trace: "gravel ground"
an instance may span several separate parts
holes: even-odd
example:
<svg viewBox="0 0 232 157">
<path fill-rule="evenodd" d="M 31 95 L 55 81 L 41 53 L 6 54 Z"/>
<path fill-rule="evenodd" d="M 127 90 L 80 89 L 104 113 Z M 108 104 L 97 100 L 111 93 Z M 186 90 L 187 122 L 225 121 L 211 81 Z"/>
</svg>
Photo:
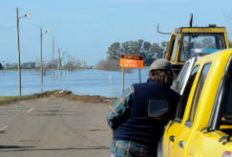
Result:
<svg viewBox="0 0 232 157">
<path fill-rule="evenodd" d="M 112 100 L 99 97 L 86 97 L 51 95 L 53 96 L 29 100 L 14 102 L 8 105 L 0 106 L 0 157 L 31 157 L 29 156 L 37 157 L 86 157 L 105 157 L 109 156 L 109 147 L 111 140 L 111 131 L 106 124 L 106 116 L 108 109 L 108 105 L 111 105 Z"/>
</svg>

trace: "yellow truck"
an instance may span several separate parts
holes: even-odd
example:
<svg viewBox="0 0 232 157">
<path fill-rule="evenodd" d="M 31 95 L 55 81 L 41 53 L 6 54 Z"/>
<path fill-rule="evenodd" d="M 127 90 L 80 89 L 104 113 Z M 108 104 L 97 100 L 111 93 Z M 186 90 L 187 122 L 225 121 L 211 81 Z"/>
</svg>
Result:
<svg viewBox="0 0 232 157">
<path fill-rule="evenodd" d="M 205 56 L 201 57 L 195 62 L 184 90 L 177 108 L 176 118 L 169 122 L 165 129 L 165 132 L 163 137 L 162 152 L 162 157 L 232 157 L 232 49 L 227 49 Z M 163 111 L 163 115 L 168 110 L 168 106 L 165 105 L 159 109 Z M 161 117 L 162 112 L 157 112 Z"/>
<path fill-rule="evenodd" d="M 180 70 L 186 61 L 190 58 L 196 55 L 196 53 L 203 53 L 207 54 L 215 52 L 219 50 L 226 49 L 230 47 L 228 38 L 227 37 L 226 28 L 224 27 L 218 27 L 215 25 L 210 25 L 207 27 L 182 27 L 178 28 L 172 33 L 171 34 L 168 46 L 167 47 L 165 53 L 165 58 L 171 62 L 173 66 L 173 70 L 178 74 Z"/>
</svg>

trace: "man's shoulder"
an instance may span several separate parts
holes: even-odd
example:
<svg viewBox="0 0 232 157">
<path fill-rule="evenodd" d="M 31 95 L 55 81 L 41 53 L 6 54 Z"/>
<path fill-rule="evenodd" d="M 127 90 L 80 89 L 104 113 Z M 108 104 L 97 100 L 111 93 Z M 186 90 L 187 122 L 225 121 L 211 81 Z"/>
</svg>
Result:
<svg viewBox="0 0 232 157">
<path fill-rule="evenodd" d="M 157 90 L 161 89 L 163 87 L 158 83 L 154 82 L 150 83 L 152 82 L 146 82 L 142 83 L 137 83 L 132 85 L 134 89 L 134 90 L 138 91 L 136 90 L 146 90 L 150 91 Z"/>
<path fill-rule="evenodd" d="M 132 84 L 132 85 L 134 89 L 141 88 L 146 88 L 151 86 L 155 86 L 150 84 L 152 83 L 145 82 L 143 83 L 138 83 Z"/>
<path fill-rule="evenodd" d="M 148 89 L 152 89 L 152 91 L 157 91 L 167 93 L 169 93 L 174 96 L 179 97 L 179 94 L 173 90 L 169 87 L 168 87 L 156 82 L 145 82 L 143 83 L 136 83 L 132 85 L 133 89 L 135 90 L 147 88 Z"/>
<path fill-rule="evenodd" d="M 144 86 L 148 84 L 149 83 L 146 82 L 142 83 L 136 83 L 132 84 L 133 87 L 140 86 Z"/>
</svg>

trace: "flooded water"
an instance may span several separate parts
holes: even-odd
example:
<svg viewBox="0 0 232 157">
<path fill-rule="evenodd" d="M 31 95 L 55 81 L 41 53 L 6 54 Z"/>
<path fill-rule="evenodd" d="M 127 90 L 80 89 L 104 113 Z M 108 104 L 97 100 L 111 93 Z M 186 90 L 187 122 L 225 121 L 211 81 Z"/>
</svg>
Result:
<svg viewBox="0 0 232 157">
<path fill-rule="evenodd" d="M 122 91 L 122 74 L 120 71 L 114 72 L 109 71 L 93 70 L 81 70 L 72 72 L 55 70 L 46 72 L 44 79 L 43 87 L 41 84 L 41 75 L 39 71 L 22 70 L 22 95 L 27 95 L 44 91 L 59 89 L 72 91 L 74 94 L 85 95 L 97 95 L 109 97 L 116 97 L 120 95 Z M 17 70 L 13 71 L 0 71 L 0 96 L 13 96 L 18 95 L 18 74 Z M 139 83 L 139 73 L 137 68 L 130 73 L 125 73 L 125 88 L 129 87 L 133 83 Z M 146 69 L 141 69 L 142 82 L 146 81 L 148 73 Z"/>
</svg>

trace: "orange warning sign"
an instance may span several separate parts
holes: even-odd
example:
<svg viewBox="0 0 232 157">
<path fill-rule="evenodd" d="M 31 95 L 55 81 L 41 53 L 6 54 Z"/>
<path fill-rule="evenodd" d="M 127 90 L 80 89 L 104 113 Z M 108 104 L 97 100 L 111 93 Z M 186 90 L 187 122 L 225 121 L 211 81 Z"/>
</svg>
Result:
<svg viewBox="0 0 232 157">
<path fill-rule="evenodd" d="M 120 61 L 120 67 L 127 68 L 142 68 L 144 67 L 144 63 L 143 56 L 139 55 L 125 55 L 125 54 L 121 56 Z"/>
</svg>

